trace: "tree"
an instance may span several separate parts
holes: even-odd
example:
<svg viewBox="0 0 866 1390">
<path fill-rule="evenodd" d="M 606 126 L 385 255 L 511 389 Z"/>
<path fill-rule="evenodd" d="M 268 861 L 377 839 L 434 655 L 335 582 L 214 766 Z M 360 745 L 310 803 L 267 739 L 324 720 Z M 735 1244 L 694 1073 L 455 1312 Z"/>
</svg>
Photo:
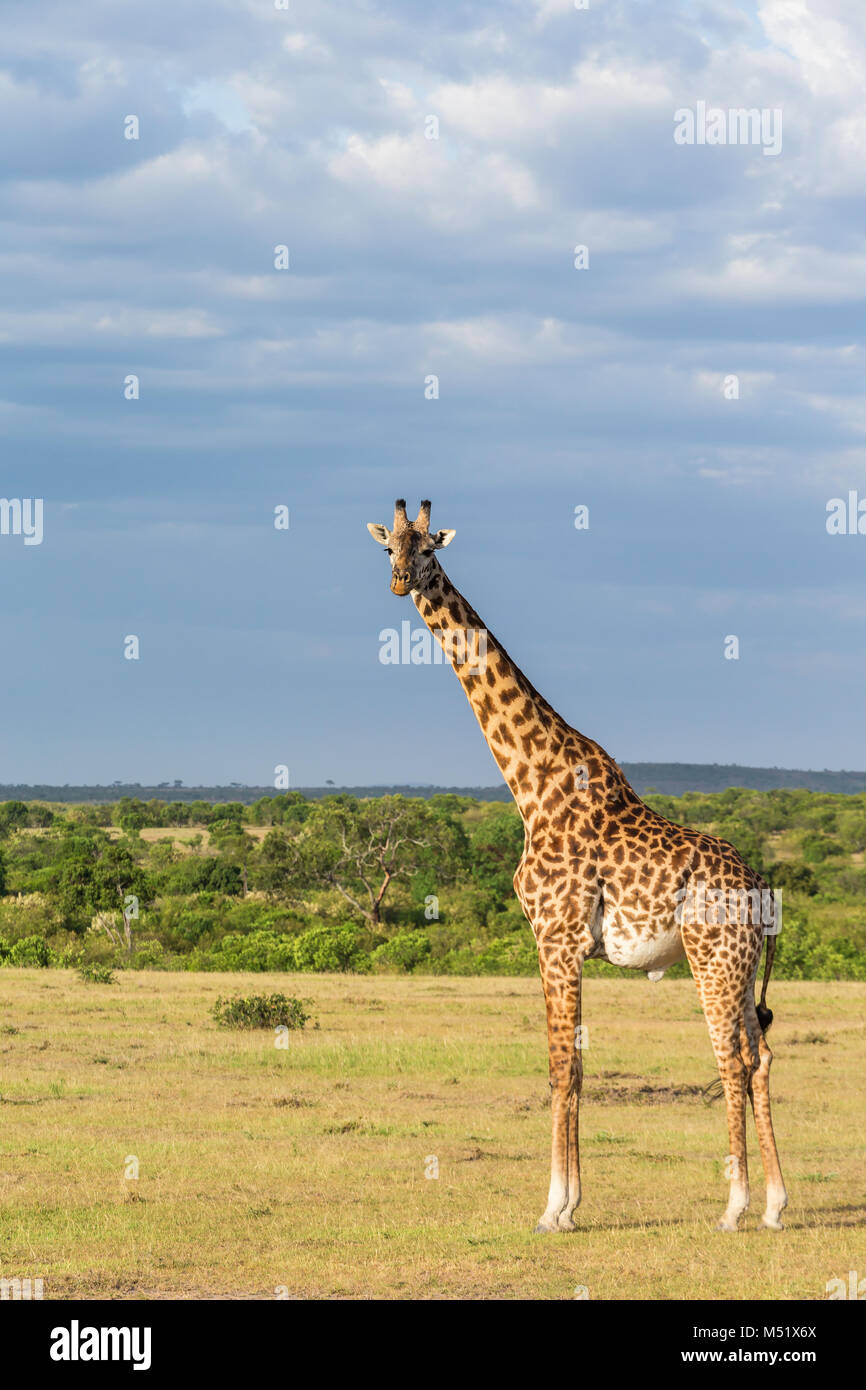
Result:
<svg viewBox="0 0 866 1390">
<path fill-rule="evenodd" d="M 273 895 L 289 895 L 296 875 L 297 857 L 293 846 L 286 833 L 278 829 L 272 829 L 263 839 L 258 858 L 255 886 Z"/>
<path fill-rule="evenodd" d="M 28 807 L 23 801 L 13 800 L 0 804 L 0 837 L 5 837 L 27 824 L 28 820 Z"/>
<path fill-rule="evenodd" d="M 222 819 L 211 821 L 208 828 L 211 847 L 221 856 L 220 863 L 223 868 L 238 868 L 241 877 L 243 895 L 247 894 L 247 865 L 250 854 L 254 852 L 254 843 L 244 830 L 238 819 Z"/>
<path fill-rule="evenodd" d="M 386 895 L 392 883 L 408 880 L 415 873 L 434 868 L 441 883 L 451 880 L 464 843 L 462 829 L 442 815 L 432 812 L 422 800 L 394 795 L 362 801 L 344 794 L 317 802 L 297 838 L 273 844 L 263 859 L 279 869 L 286 888 L 334 887 L 365 920 L 377 927 Z"/>
<path fill-rule="evenodd" d="M 147 807 L 140 799 L 124 797 L 115 806 L 115 823 L 126 832 L 136 832 L 152 823 Z"/>
<path fill-rule="evenodd" d="M 80 930 L 94 917 L 117 948 L 125 946 L 128 953 L 132 951 L 132 921 L 137 917 L 140 908 L 148 906 L 153 900 L 153 888 L 149 877 L 125 847 L 112 842 L 97 842 L 93 841 L 85 852 L 65 861 L 61 867 L 57 887 L 57 901 L 66 919 Z"/>
<path fill-rule="evenodd" d="M 246 809 L 245 819 L 255 825 L 274 825 L 278 824 L 299 825 L 305 820 L 312 805 L 299 792 L 287 792 L 278 795 L 262 797 Z"/>
<path fill-rule="evenodd" d="M 839 836 L 844 848 L 850 852 L 857 853 L 866 849 L 866 814 L 861 809 L 850 813 L 843 813 L 839 818 Z"/>
<path fill-rule="evenodd" d="M 482 887 L 493 893 L 500 902 L 508 901 L 513 890 L 513 877 L 524 849 L 524 825 L 515 807 L 505 805 L 486 815 L 474 828 L 471 834 L 472 877 Z"/>
<path fill-rule="evenodd" d="M 212 806 L 206 818 L 206 824 L 210 827 L 214 824 L 239 823 L 244 819 L 245 807 L 242 802 L 229 802 L 227 803 L 217 803 Z"/>
<path fill-rule="evenodd" d="M 772 864 L 768 872 L 769 880 L 773 888 L 785 889 L 803 893 L 809 896 L 815 896 L 819 890 L 818 881 L 812 871 L 804 864 L 788 863 Z"/>
<path fill-rule="evenodd" d="M 715 832 L 720 838 L 733 845 L 744 861 L 758 873 L 763 873 L 765 861 L 765 847 L 763 837 L 757 834 L 748 825 L 733 819 L 717 821 Z"/>
</svg>

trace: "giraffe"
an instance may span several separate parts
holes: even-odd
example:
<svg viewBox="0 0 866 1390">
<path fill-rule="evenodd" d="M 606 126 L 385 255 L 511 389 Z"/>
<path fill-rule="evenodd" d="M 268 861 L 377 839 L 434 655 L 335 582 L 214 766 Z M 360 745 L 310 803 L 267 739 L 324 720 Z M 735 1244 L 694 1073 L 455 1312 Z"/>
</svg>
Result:
<svg viewBox="0 0 866 1390">
<path fill-rule="evenodd" d="M 718 1227 L 734 1232 L 750 1201 L 746 1141 L 746 1096 L 751 1103 L 766 1180 L 765 1227 L 778 1232 L 787 1199 L 771 1121 L 769 1077 L 772 1054 L 765 1035 L 773 1016 L 765 1000 L 775 947 L 775 907 L 767 885 L 726 841 L 669 822 L 643 802 L 605 749 L 567 724 L 535 689 L 447 577 L 435 553 L 452 541 L 454 530 L 430 531 L 430 501 L 422 501 L 416 521 L 409 520 L 404 499 L 397 499 L 392 527 L 369 522 L 370 535 L 388 551 L 393 594 L 410 597 L 453 667 L 522 817 L 525 847 L 514 877 L 514 889 L 535 936 L 546 1004 L 552 1120 L 551 1174 L 547 1202 L 536 1232 L 575 1231 L 574 1213 L 581 1199 L 578 1114 L 582 1080 L 581 986 L 584 960 L 601 959 L 660 978 L 672 963 L 687 958 L 707 1023 L 726 1103 L 729 1144 L 727 1205 Z M 767 951 L 760 1003 L 753 994 L 765 934 Z"/>
</svg>

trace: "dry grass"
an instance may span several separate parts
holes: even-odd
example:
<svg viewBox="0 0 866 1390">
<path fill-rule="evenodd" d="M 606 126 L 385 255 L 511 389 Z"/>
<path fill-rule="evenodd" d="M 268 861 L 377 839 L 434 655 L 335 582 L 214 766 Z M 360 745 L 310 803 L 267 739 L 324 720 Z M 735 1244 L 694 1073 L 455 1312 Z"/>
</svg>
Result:
<svg viewBox="0 0 866 1390">
<path fill-rule="evenodd" d="M 772 991 L 777 1130 L 791 1201 L 784 1235 L 757 1229 L 762 1193 L 759 1164 L 753 1165 L 754 1207 L 743 1232 L 732 1237 L 713 1229 L 724 1204 L 724 1111 L 705 1107 L 696 1091 L 714 1075 L 710 1048 L 691 982 L 588 981 L 584 995 L 589 1042 L 582 1126 L 584 1198 L 577 1234 L 538 1238 L 531 1233 L 546 1196 L 549 1123 L 542 996 L 537 980 L 126 973 L 115 986 L 91 986 L 67 972 L 6 970 L 1 975 L 6 1006 L 0 1027 L 0 1274 L 44 1278 L 46 1298 L 272 1297 L 281 1286 L 293 1297 L 572 1298 L 580 1285 L 595 1299 L 821 1299 L 828 1279 L 866 1270 L 863 1160 L 866 985 L 778 983 Z M 321 1028 L 290 1035 L 288 1050 L 276 1049 L 272 1035 L 218 1030 L 209 1017 L 216 995 L 277 990 L 312 997 Z M 138 1182 L 123 1179 L 128 1155 L 140 1161 Z M 438 1159 L 439 1179 L 424 1178 L 430 1155 Z"/>
</svg>

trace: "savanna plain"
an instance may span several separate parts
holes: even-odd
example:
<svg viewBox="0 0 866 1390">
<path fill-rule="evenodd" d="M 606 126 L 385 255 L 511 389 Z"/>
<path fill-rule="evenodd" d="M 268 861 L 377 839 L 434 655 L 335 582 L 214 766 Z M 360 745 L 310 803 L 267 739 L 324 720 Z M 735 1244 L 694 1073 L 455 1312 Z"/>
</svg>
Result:
<svg viewBox="0 0 866 1390">
<path fill-rule="evenodd" d="M 858 982 L 773 981 L 773 1111 L 790 1203 L 780 1235 L 759 1228 L 764 1183 L 750 1118 L 752 1208 L 735 1236 L 714 1229 L 726 1201 L 724 1107 L 707 1104 L 700 1093 L 717 1073 L 692 981 L 590 978 L 584 988 L 585 1074 L 581 1122 L 583 1197 L 576 1234 L 533 1235 L 546 1196 L 549 1144 L 546 1032 L 541 984 L 533 978 L 124 971 L 113 985 L 90 984 L 69 970 L 4 970 L 0 1044 L 0 1278 L 42 1278 L 45 1299 L 372 1298 L 413 1299 L 826 1299 L 828 1281 L 866 1275 L 866 1087 L 866 985 Z M 287 1034 L 219 1028 L 210 1013 L 218 996 L 281 990 L 309 1000 L 307 1027 Z"/>
</svg>

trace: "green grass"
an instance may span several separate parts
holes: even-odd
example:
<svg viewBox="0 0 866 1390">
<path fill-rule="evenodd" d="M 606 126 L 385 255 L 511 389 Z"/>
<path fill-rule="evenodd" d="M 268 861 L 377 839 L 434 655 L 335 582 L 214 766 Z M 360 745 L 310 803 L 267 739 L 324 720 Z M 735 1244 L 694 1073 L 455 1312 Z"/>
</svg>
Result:
<svg viewBox="0 0 866 1390">
<path fill-rule="evenodd" d="M 537 1237 L 531 1232 L 546 1198 L 549 1141 L 544 1014 L 540 982 L 524 979 L 122 973 L 112 988 L 88 986 L 69 971 L 4 970 L 5 1009 L 0 1042 L 0 1275 L 45 1278 L 45 1298 L 274 1297 L 277 1288 L 299 1297 L 484 1298 L 570 1298 L 584 1284 L 593 1299 L 821 1299 L 828 1279 L 866 1272 L 866 1181 L 863 1174 L 866 985 L 779 982 L 771 988 L 774 1101 L 779 1146 L 791 1201 L 780 1236 L 758 1229 L 764 1187 L 751 1124 L 753 1207 L 740 1234 L 729 1236 L 713 1228 L 726 1200 L 724 1108 L 705 1106 L 696 1090 L 715 1075 L 710 1045 L 691 981 L 586 981 L 584 1019 L 589 1028 L 582 1125 L 584 1199 L 575 1235 Z M 290 1033 L 286 1049 L 268 1032 L 218 1029 L 209 1014 L 216 997 L 279 988 L 308 997 L 321 1028 Z M 131 1157 L 140 1163 L 137 1181 L 123 1175 Z M 424 1178 L 431 1157 L 438 1159 L 439 1179 Z"/>
</svg>

